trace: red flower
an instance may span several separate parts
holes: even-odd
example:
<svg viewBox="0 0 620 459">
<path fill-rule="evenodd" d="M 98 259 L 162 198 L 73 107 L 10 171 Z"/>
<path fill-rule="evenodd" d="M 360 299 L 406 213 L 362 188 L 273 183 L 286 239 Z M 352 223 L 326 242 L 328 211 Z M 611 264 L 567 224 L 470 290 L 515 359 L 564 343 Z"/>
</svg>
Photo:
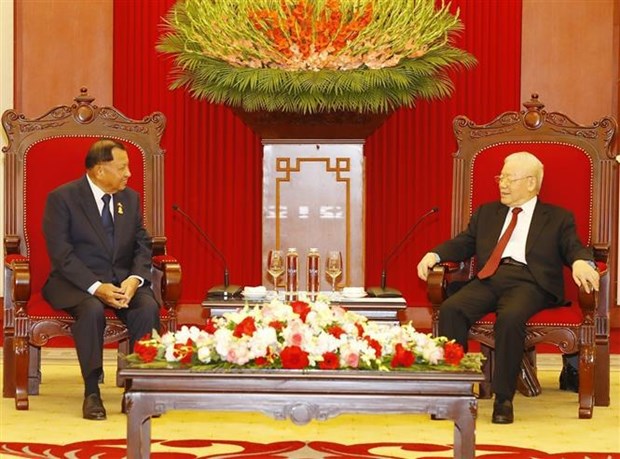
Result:
<svg viewBox="0 0 620 459">
<path fill-rule="evenodd" d="M 370 347 L 374 349 L 375 350 L 376 358 L 380 358 L 382 354 L 382 347 L 380 343 L 376 340 L 366 336 L 365 339 Z"/>
<path fill-rule="evenodd" d="M 364 335 L 364 328 L 362 324 L 358 322 L 355 325 L 357 329 L 358 333 L 358 337 L 359 335 L 360 337 Z"/>
<path fill-rule="evenodd" d="M 345 332 L 340 326 L 336 325 L 332 325 L 332 326 L 327 327 L 326 331 L 330 334 L 339 339 L 341 335 L 346 333 Z"/>
<path fill-rule="evenodd" d="M 413 352 L 405 349 L 402 344 L 398 343 L 395 347 L 395 352 L 391 362 L 391 368 L 402 367 L 410 367 L 414 362 L 414 357 Z"/>
<path fill-rule="evenodd" d="M 152 362 L 156 358 L 158 351 L 157 346 L 145 345 L 139 341 L 134 344 L 134 351 L 139 357 L 143 362 L 147 363 Z"/>
<path fill-rule="evenodd" d="M 213 318 L 209 318 L 203 327 L 203 330 L 210 334 L 214 334 L 217 329 L 217 327 L 214 319 Z"/>
<path fill-rule="evenodd" d="M 239 338 L 245 335 L 252 336 L 256 330 L 256 326 L 255 323 L 254 318 L 250 317 L 245 317 L 240 323 L 236 325 L 233 332 L 233 336 Z"/>
<path fill-rule="evenodd" d="M 182 344 L 178 343 L 174 345 L 174 350 L 173 354 L 176 359 L 182 363 L 188 364 L 191 363 L 193 354 L 193 344 L 191 340 L 188 340 L 187 344 Z"/>
<path fill-rule="evenodd" d="M 284 17 L 280 17 L 275 11 L 267 9 L 251 11 L 247 15 L 255 29 L 265 34 L 279 52 L 288 57 L 292 57 L 291 46 L 296 44 L 303 57 L 308 57 L 313 44 L 315 52 L 321 52 L 331 44 L 336 52 L 343 48 L 348 42 L 353 39 L 372 21 L 373 5 L 368 3 L 363 11 L 359 11 L 349 18 L 343 18 L 338 1 L 329 0 L 322 11 L 315 15 L 313 3 L 302 0 L 290 6 L 282 1 L 281 6 Z"/>
<path fill-rule="evenodd" d="M 281 321 L 273 321 L 269 323 L 269 326 L 276 330 L 276 331 L 280 331 L 283 330 L 285 323 Z"/>
<path fill-rule="evenodd" d="M 259 366 L 265 366 L 273 362 L 274 358 L 274 355 L 271 348 L 269 348 L 268 347 L 266 356 L 262 357 L 257 357 L 254 361 L 255 364 Z"/>
<path fill-rule="evenodd" d="M 444 360 L 448 365 L 458 366 L 464 356 L 464 350 L 462 346 L 455 342 L 451 341 L 444 344 Z"/>
<path fill-rule="evenodd" d="M 322 355 L 323 361 L 319 363 L 319 368 L 323 370 L 338 369 L 339 367 L 339 358 L 337 354 L 333 352 L 327 352 Z"/>
<path fill-rule="evenodd" d="M 303 369 L 309 365 L 308 353 L 307 353 L 297 346 L 290 346 L 283 349 L 280 354 L 283 369 Z"/>
<path fill-rule="evenodd" d="M 294 301 L 290 303 L 294 313 L 298 314 L 303 322 L 305 323 L 306 319 L 306 317 L 311 310 L 311 308 L 309 304 L 305 302 L 301 301 Z"/>
</svg>

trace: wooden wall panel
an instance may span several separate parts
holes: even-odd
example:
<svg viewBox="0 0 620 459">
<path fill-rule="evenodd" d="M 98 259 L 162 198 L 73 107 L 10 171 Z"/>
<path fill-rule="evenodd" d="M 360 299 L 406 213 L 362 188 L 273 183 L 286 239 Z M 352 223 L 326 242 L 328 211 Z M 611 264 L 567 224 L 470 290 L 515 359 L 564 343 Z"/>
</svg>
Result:
<svg viewBox="0 0 620 459">
<path fill-rule="evenodd" d="M 551 1 L 533 0 L 523 0 L 522 71 L 521 100 L 528 100 L 532 92 L 539 93 L 542 101 L 549 107 L 575 116 L 575 121 L 581 124 L 589 124 L 609 114 L 618 115 L 617 95 L 619 86 L 618 73 L 619 58 L 618 53 L 618 36 L 613 24 L 620 4 L 617 0 L 555 0 Z"/>
<path fill-rule="evenodd" d="M 96 96 L 96 105 L 112 105 L 113 5 L 113 0 L 15 0 L 15 73 L 14 100 L 15 108 L 31 116 L 37 116 L 53 106 L 66 103 L 79 94 L 79 87 L 87 86 L 90 93 Z"/>
</svg>

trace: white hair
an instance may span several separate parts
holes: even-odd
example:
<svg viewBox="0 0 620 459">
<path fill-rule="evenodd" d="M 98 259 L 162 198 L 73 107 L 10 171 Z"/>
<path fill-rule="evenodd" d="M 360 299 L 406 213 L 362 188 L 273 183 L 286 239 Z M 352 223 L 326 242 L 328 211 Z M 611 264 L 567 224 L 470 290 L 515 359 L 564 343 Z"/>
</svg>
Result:
<svg viewBox="0 0 620 459">
<path fill-rule="evenodd" d="M 536 156 L 529 152 L 525 151 L 516 152 L 509 155 L 505 158 L 504 163 L 513 162 L 513 161 L 518 162 L 520 167 L 526 169 L 528 174 L 533 176 L 536 180 L 536 187 L 537 191 L 540 191 L 542 184 L 544 173 L 544 165 Z"/>
</svg>

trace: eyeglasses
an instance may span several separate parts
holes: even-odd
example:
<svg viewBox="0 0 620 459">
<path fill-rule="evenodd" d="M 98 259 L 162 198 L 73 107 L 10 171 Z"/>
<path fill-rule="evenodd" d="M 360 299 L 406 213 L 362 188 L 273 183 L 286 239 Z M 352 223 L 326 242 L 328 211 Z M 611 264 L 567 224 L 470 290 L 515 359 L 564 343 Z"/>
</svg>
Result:
<svg viewBox="0 0 620 459">
<path fill-rule="evenodd" d="M 512 183 L 524 179 L 534 177 L 532 176 L 526 176 L 512 179 L 506 176 L 498 175 L 494 177 L 494 181 L 499 184 L 503 183 L 502 182 L 507 184 L 508 185 L 512 185 Z"/>
</svg>

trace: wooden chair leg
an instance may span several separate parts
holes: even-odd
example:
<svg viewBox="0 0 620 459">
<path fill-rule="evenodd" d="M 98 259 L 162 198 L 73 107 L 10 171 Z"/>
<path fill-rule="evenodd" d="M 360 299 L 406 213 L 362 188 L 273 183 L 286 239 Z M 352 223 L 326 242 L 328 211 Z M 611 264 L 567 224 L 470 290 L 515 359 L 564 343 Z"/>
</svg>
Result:
<svg viewBox="0 0 620 459">
<path fill-rule="evenodd" d="M 15 398 L 15 370 L 16 366 L 14 348 L 14 340 L 13 335 L 7 335 L 5 332 L 3 344 L 3 398 Z"/>
<path fill-rule="evenodd" d="M 527 351 L 523 357 L 520 372 L 517 383 L 517 388 L 520 393 L 527 397 L 532 397 L 540 395 L 541 391 L 540 383 L 537 377 L 536 367 L 531 361 Z"/>
<path fill-rule="evenodd" d="M 29 361 L 28 368 L 28 395 L 39 395 L 39 387 L 42 380 L 41 365 L 41 347 L 29 345 L 29 350 L 30 353 L 28 361 Z"/>
<path fill-rule="evenodd" d="M 595 346 L 582 345 L 579 354 L 579 392 L 578 396 L 579 400 L 579 410 L 578 414 L 580 419 L 591 419 L 595 402 L 595 368 L 598 362 L 595 362 L 596 357 L 595 352 Z"/>
<path fill-rule="evenodd" d="M 29 355 L 29 347 L 28 339 L 24 337 L 18 337 L 14 339 L 15 371 L 15 408 L 18 410 L 29 410 L 28 387 Z"/>
<path fill-rule="evenodd" d="M 596 406 L 610 406 L 610 362 L 609 341 L 596 345 L 596 351 L 594 373 L 594 385 L 594 401 Z"/>
<path fill-rule="evenodd" d="M 491 384 L 494 367 L 495 361 L 494 363 L 495 354 L 493 349 L 485 345 L 481 345 L 481 352 L 485 358 L 482 368 L 483 373 L 485 378 L 484 382 L 479 384 L 479 399 L 487 399 L 492 398 L 493 394 L 492 388 Z"/>
<path fill-rule="evenodd" d="M 535 352 L 530 349 L 525 352 L 522 361 L 521 369 L 517 383 L 517 390 L 526 397 L 533 397 L 541 394 L 541 387 L 537 375 L 535 364 Z M 485 359 L 482 370 L 485 377 L 485 381 L 479 385 L 479 399 L 485 399 L 491 398 L 493 394 L 491 381 L 495 364 L 495 354 L 494 349 L 485 345 L 481 345 L 481 351 Z"/>
</svg>

